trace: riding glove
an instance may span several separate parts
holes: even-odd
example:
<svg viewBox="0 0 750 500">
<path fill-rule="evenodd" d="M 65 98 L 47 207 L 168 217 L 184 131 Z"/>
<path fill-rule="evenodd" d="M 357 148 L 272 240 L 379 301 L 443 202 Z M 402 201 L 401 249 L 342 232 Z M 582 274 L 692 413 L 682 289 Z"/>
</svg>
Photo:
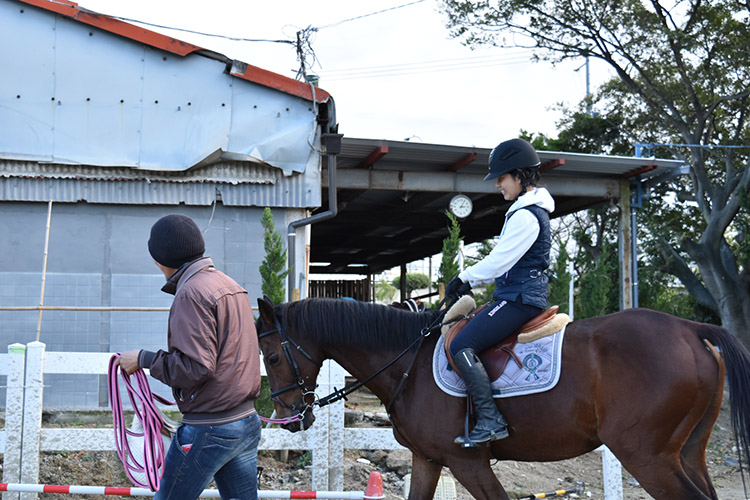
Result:
<svg viewBox="0 0 750 500">
<path fill-rule="evenodd" d="M 455 276 L 448 284 L 446 288 L 446 296 L 453 300 L 464 294 L 468 293 L 472 288 L 469 282 L 464 283 L 458 276 Z"/>
</svg>

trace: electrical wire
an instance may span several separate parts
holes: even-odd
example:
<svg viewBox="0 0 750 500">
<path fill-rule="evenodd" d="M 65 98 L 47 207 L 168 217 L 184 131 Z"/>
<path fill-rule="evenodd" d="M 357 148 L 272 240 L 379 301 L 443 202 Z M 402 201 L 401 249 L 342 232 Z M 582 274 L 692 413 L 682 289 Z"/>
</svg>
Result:
<svg viewBox="0 0 750 500">
<path fill-rule="evenodd" d="M 362 15 L 347 19 L 334 23 L 333 23 L 316 28 L 319 30 L 338 26 L 345 23 L 376 15 L 379 14 L 399 9 L 424 2 L 424 0 L 417 0 L 412 2 L 389 8 L 367 14 Z"/>
<path fill-rule="evenodd" d="M 209 37 L 224 39 L 232 41 L 247 42 L 257 42 L 278 43 L 294 45 L 297 43 L 292 40 L 257 39 L 236 37 L 193 30 L 158 24 L 135 19 L 110 15 L 108 17 L 122 21 L 131 23 L 135 23 L 147 26 L 199 35 Z"/>
<path fill-rule="evenodd" d="M 377 66 L 370 68 L 357 68 L 323 71 L 319 75 L 327 81 L 335 81 L 356 79 L 389 77 L 438 72 L 462 70 L 470 70 L 482 68 L 503 66 L 528 63 L 529 56 L 515 56 L 511 58 L 499 58 L 480 60 L 454 60 L 458 62 L 431 61 L 420 63 L 409 63 L 386 66 Z"/>
</svg>

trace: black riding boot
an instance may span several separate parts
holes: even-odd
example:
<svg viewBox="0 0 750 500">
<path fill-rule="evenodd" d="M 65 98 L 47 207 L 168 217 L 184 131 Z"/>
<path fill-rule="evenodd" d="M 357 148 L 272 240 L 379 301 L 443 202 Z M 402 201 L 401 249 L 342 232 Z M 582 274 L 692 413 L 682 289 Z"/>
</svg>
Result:
<svg viewBox="0 0 750 500">
<path fill-rule="evenodd" d="M 453 441 L 463 447 L 470 447 L 487 442 L 506 438 L 509 434 L 507 428 L 508 424 L 504 417 L 498 410 L 492 395 L 491 382 L 483 365 L 472 348 L 464 348 L 453 359 L 454 363 L 465 383 L 478 415 L 476 424 L 468 436 L 459 436 Z"/>
</svg>

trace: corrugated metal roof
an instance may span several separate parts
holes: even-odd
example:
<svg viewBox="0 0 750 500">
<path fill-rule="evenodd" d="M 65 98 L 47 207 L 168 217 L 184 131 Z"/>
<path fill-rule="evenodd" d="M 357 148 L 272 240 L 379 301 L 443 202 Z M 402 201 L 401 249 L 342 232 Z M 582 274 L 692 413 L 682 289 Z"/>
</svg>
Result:
<svg viewBox="0 0 750 500">
<path fill-rule="evenodd" d="M 345 137 L 338 159 L 339 169 L 363 167 L 371 168 L 375 170 L 430 171 L 457 171 L 468 174 L 478 174 L 486 173 L 492 148 L 468 147 L 399 141 L 353 138 Z M 684 165 L 683 161 L 667 159 L 630 157 L 546 151 L 537 151 L 543 166 L 557 164 L 544 174 L 548 176 L 559 176 L 585 174 L 590 177 L 625 178 L 640 171 L 642 178 L 650 178 Z M 364 165 L 365 160 L 376 150 L 382 151 L 374 165 Z M 461 165 L 469 156 L 473 157 L 469 163 Z"/>
<path fill-rule="evenodd" d="M 263 165 L 238 162 L 221 163 L 187 172 L 166 173 L 162 172 L 144 172 L 136 169 L 37 164 L 32 162 L 0 161 L 0 201 L 45 202 L 51 200 L 58 202 L 82 202 L 107 204 L 210 205 L 218 198 L 227 206 L 240 206 L 310 208 L 320 206 L 319 172 L 310 172 L 286 177 L 278 170 Z"/>
<path fill-rule="evenodd" d="M 159 172 L 123 167 L 106 167 L 79 165 L 71 165 L 49 164 L 0 159 L 0 177 L 47 178 L 58 179 L 138 181 L 179 183 L 192 182 L 209 182 L 239 184 L 267 184 L 276 183 L 281 174 L 279 170 L 269 166 L 257 163 L 232 161 L 218 163 L 185 171 L 165 172 Z"/>
</svg>

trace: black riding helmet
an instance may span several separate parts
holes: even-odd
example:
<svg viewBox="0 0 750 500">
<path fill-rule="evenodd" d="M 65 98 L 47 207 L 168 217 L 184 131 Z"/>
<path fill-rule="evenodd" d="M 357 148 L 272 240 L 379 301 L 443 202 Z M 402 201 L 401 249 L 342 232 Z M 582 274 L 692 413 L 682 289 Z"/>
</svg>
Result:
<svg viewBox="0 0 750 500">
<path fill-rule="evenodd" d="M 496 146 L 491 153 L 489 159 L 489 173 L 483 180 L 491 180 L 509 172 L 527 167 L 535 167 L 540 165 L 540 160 L 533 146 L 525 140 L 516 138 L 505 141 Z"/>
</svg>

